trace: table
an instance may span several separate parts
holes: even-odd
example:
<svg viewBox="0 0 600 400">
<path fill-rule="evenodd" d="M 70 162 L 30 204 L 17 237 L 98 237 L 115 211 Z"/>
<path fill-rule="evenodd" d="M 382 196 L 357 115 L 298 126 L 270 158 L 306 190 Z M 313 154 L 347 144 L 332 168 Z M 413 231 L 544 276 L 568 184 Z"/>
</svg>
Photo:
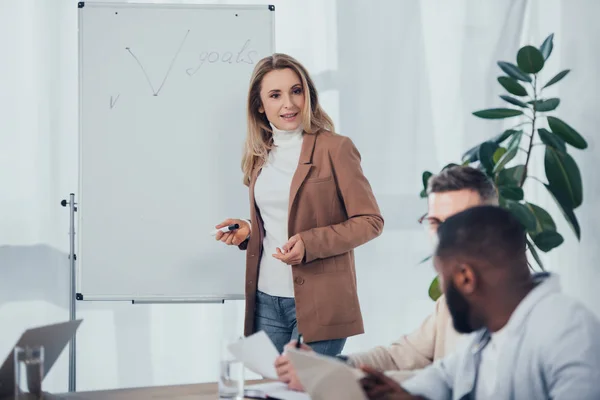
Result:
<svg viewBox="0 0 600 400">
<path fill-rule="evenodd" d="M 77 392 L 57 394 L 44 394 L 44 400 L 213 400 L 218 399 L 218 392 L 217 383 L 203 383 L 201 384 L 194 384 L 163 386 L 132 388 L 106 390 L 83 392 Z M 271 382 L 267 380 L 259 380 L 257 381 L 247 381 L 246 385 Z"/>
</svg>

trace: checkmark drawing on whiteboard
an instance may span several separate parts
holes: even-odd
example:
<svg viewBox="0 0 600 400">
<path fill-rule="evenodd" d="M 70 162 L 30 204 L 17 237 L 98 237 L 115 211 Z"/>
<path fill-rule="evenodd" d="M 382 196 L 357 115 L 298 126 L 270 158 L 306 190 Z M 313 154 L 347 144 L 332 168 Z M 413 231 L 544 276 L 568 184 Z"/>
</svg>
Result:
<svg viewBox="0 0 600 400">
<path fill-rule="evenodd" d="M 174 56 L 166 73 L 158 89 L 155 89 L 149 76 L 141 62 L 133 52 L 130 47 L 126 47 L 126 49 L 130 54 L 136 61 L 144 74 L 154 96 L 158 95 L 162 89 L 178 56 L 186 40 L 190 30 L 187 31 L 177 51 Z"/>
<path fill-rule="evenodd" d="M 114 98 L 111 94 L 110 101 L 110 109 L 113 109 L 120 96 L 120 94 L 119 94 L 115 97 Z"/>
</svg>

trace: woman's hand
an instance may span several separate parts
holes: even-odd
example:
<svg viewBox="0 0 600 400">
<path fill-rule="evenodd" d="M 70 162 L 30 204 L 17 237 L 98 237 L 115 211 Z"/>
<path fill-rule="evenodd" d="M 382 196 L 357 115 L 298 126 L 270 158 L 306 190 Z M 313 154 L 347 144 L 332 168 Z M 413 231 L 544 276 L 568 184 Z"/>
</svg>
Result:
<svg viewBox="0 0 600 400">
<path fill-rule="evenodd" d="M 233 245 L 238 246 L 248 238 L 251 232 L 250 224 L 246 221 L 239 219 L 227 219 L 214 227 L 218 229 L 234 224 L 238 224 L 239 228 L 235 230 L 228 232 L 217 232 L 216 236 L 216 240 L 224 243 L 228 245 Z"/>
<path fill-rule="evenodd" d="M 297 265 L 301 263 L 304 258 L 305 254 L 305 247 L 304 243 L 299 234 L 293 236 L 283 245 L 281 249 L 279 247 L 276 249 L 277 253 L 272 256 L 288 265 Z"/>
</svg>

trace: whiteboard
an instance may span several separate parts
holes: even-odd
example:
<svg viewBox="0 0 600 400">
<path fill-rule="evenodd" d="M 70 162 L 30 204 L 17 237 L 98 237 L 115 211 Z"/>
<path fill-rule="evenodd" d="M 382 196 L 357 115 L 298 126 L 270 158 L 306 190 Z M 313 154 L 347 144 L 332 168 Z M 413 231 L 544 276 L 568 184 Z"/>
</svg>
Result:
<svg viewBox="0 0 600 400">
<path fill-rule="evenodd" d="M 209 234 L 215 224 L 228 217 L 249 217 L 248 190 L 242 183 L 241 158 L 246 131 L 246 99 L 251 73 L 257 61 L 274 52 L 274 6 L 249 6 L 99 3 L 79 3 L 79 177 L 77 223 L 77 298 L 81 300 L 192 301 L 203 299 L 244 298 L 245 251 L 218 242 Z"/>
</svg>

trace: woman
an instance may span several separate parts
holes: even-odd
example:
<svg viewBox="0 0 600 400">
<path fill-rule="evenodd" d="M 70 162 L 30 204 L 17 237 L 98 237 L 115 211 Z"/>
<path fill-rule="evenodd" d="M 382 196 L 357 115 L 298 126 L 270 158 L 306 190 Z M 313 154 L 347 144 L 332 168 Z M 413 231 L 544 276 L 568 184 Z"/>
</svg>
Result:
<svg viewBox="0 0 600 400">
<path fill-rule="evenodd" d="M 335 133 L 332 121 L 319 104 L 317 91 L 305 68 L 293 58 L 283 54 L 275 54 L 259 61 L 252 75 L 248 98 L 248 131 L 242 163 L 243 181 L 249 188 L 251 221 L 230 218 L 215 227 L 220 228 L 237 223 L 241 227 L 233 232 L 218 233 L 216 239 L 247 250 L 245 336 L 264 329 L 280 353 L 291 339 L 296 339 L 299 332 L 315 351 L 327 355 L 337 355 L 342 351 L 347 337 L 364 332 L 357 291 L 353 249 L 380 235 L 384 225 L 376 200 L 360 166 L 360 155 L 350 139 Z"/>
</svg>

